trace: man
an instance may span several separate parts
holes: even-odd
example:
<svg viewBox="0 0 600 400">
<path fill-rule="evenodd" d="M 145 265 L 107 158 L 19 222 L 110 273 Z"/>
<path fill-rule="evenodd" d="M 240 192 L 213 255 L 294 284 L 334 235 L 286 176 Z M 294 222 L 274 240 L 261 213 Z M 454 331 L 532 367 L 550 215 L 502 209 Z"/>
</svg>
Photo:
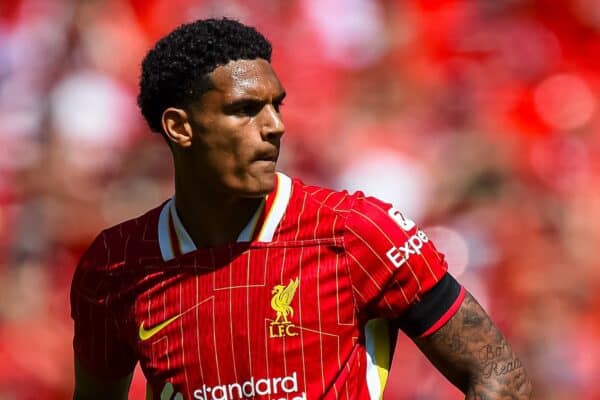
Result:
<svg viewBox="0 0 600 400">
<path fill-rule="evenodd" d="M 235 21 L 208 19 L 181 26 L 157 43 L 143 61 L 138 104 L 151 129 L 163 135 L 172 151 L 175 168 L 175 196 L 162 205 L 137 218 L 103 231 L 84 255 L 75 273 L 71 294 L 75 356 L 75 399 L 126 399 L 134 365 L 139 362 L 148 382 L 148 399 L 230 399 L 253 398 L 288 399 L 376 399 L 382 396 L 398 329 L 410 335 L 433 364 L 470 399 L 529 399 L 530 383 L 519 360 L 481 307 L 447 272 L 446 263 L 423 231 L 391 205 L 362 195 L 309 186 L 275 171 L 284 127 L 279 109 L 286 94 L 270 64 L 271 46 L 260 33 Z"/>
</svg>

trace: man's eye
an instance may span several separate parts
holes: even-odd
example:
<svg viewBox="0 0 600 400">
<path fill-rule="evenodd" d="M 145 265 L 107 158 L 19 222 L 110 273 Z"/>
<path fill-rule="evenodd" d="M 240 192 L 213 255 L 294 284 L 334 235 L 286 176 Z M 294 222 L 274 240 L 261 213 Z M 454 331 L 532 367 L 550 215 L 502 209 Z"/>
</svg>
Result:
<svg viewBox="0 0 600 400">
<path fill-rule="evenodd" d="M 246 116 L 254 116 L 259 113 L 261 108 L 262 108 L 262 105 L 258 104 L 244 104 L 237 108 L 236 107 L 235 113 L 239 115 Z"/>
<path fill-rule="evenodd" d="M 280 102 L 274 103 L 274 107 L 275 109 L 278 113 L 280 112 L 280 108 L 284 105 L 284 102 L 282 101 Z"/>
</svg>

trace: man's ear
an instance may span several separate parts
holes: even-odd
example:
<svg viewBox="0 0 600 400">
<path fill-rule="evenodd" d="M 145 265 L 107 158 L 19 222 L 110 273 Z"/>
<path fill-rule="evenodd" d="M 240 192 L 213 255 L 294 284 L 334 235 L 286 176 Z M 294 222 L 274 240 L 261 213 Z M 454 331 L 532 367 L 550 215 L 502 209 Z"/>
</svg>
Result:
<svg viewBox="0 0 600 400">
<path fill-rule="evenodd" d="M 169 140 L 174 144 L 184 148 L 187 148 L 191 146 L 193 133 L 188 114 L 185 110 L 173 107 L 166 108 L 162 115 L 162 126 L 165 133 Z"/>
</svg>

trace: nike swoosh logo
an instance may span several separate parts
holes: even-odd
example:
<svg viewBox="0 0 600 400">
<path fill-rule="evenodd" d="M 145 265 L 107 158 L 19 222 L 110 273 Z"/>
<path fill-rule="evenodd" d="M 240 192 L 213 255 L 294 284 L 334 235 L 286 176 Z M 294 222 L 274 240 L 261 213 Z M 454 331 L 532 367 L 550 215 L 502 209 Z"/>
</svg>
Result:
<svg viewBox="0 0 600 400">
<path fill-rule="evenodd" d="M 198 303 L 181 313 L 172 317 L 161 323 L 149 329 L 144 329 L 144 321 L 140 324 L 139 331 L 139 338 L 143 341 L 148 340 L 173 322 L 187 313 L 193 310 L 199 306 L 206 301 L 212 299 L 212 295 L 211 297 L 202 301 Z"/>
<path fill-rule="evenodd" d="M 184 314 L 179 314 L 147 330 L 144 327 L 144 322 L 143 320 L 139 328 L 139 338 L 143 341 L 148 340 L 166 327 Z"/>
</svg>

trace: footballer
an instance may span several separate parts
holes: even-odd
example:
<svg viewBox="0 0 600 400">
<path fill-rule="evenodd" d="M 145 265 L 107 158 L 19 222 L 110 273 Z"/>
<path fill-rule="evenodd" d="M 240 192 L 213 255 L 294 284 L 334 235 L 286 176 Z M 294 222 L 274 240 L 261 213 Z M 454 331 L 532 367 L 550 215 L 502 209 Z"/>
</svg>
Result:
<svg viewBox="0 0 600 400">
<path fill-rule="evenodd" d="M 143 60 L 138 103 L 150 129 L 164 136 L 172 154 L 175 171 L 174 196 L 142 215 L 102 231 L 82 257 L 75 272 L 71 292 L 71 313 L 74 321 L 75 399 L 126 399 L 134 368 L 138 362 L 147 381 L 147 398 L 156 400 L 313 399 L 381 399 L 384 390 L 398 333 L 408 335 L 436 368 L 470 399 L 530 399 L 531 385 L 523 365 L 478 302 L 449 273 L 443 256 L 417 224 L 387 202 L 363 195 L 308 185 L 277 170 L 281 138 L 285 131 L 281 110 L 286 92 L 271 64 L 271 46 L 261 33 L 236 21 L 224 18 L 200 20 L 181 26 L 158 41 Z"/>
</svg>

